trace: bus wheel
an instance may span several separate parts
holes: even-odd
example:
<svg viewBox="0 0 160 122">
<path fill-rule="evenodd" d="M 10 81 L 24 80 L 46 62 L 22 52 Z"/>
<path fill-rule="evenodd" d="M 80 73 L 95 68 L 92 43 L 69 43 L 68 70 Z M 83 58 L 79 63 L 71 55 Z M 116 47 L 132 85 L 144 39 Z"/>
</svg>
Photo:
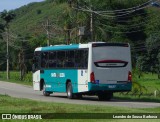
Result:
<svg viewBox="0 0 160 122">
<path fill-rule="evenodd" d="M 98 94 L 98 97 L 100 101 L 106 101 L 104 100 L 109 101 L 113 96 L 113 92 L 102 92 Z"/>
<path fill-rule="evenodd" d="M 74 97 L 72 86 L 71 82 L 68 82 L 67 87 L 67 96 L 69 99 L 73 99 Z"/>
<path fill-rule="evenodd" d="M 50 93 L 45 91 L 46 85 L 44 81 L 43 85 L 43 89 L 42 92 L 43 90 L 43 95 L 46 96 L 50 96 Z"/>
</svg>

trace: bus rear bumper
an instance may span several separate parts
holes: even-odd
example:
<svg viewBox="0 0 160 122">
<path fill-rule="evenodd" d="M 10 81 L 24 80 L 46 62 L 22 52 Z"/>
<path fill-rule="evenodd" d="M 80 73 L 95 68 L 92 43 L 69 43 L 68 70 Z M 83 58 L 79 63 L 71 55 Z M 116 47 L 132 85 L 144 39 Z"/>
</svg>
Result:
<svg viewBox="0 0 160 122">
<path fill-rule="evenodd" d="M 109 91 L 118 92 L 127 91 L 131 91 L 132 87 L 132 83 L 130 82 L 123 84 L 94 84 L 89 82 L 88 85 L 88 90 L 91 91 Z"/>
</svg>

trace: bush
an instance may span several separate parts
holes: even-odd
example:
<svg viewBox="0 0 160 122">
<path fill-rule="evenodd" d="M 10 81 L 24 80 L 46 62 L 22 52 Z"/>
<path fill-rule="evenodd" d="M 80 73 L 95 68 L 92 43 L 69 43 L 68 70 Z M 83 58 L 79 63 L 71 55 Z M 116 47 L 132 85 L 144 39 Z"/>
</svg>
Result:
<svg viewBox="0 0 160 122">
<path fill-rule="evenodd" d="M 30 82 L 32 82 L 32 72 L 28 72 L 25 76 L 23 81 Z"/>
</svg>

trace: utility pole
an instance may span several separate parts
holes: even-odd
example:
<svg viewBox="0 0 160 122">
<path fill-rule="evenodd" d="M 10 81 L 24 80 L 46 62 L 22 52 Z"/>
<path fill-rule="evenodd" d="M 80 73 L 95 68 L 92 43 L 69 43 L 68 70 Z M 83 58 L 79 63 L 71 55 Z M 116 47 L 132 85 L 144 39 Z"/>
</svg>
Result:
<svg viewBox="0 0 160 122">
<path fill-rule="evenodd" d="M 90 31 L 91 39 L 91 43 L 93 40 L 93 12 L 91 12 L 90 19 Z M 92 10 L 92 5 L 91 8 Z"/>
<path fill-rule="evenodd" d="M 47 39 L 48 37 L 47 42 L 48 47 L 50 44 L 50 39 L 49 28 L 50 30 L 49 25 L 49 19 L 47 19 L 47 26 L 46 24 L 47 28 Z"/>
<path fill-rule="evenodd" d="M 94 38 L 93 31 L 93 13 L 91 10 L 90 21 L 90 30 L 91 42 L 92 42 Z M 91 1 L 89 0 L 90 5 L 91 3 L 90 9 L 92 10 L 93 8 Z"/>
<path fill-rule="evenodd" d="M 71 40 L 71 26 L 72 26 L 70 21 L 67 25 L 67 37 L 68 35 L 67 41 L 67 45 L 69 45 Z M 71 9 L 72 7 L 72 3 L 73 1 L 72 0 L 68 0 L 68 4 Z"/>
<path fill-rule="evenodd" d="M 50 24 L 49 19 L 47 19 L 47 21 L 43 24 L 42 22 L 42 25 L 44 29 L 45 31 L 46 29 L 47 37 L 47 44 L 49 47 L 50 43 L 50 26 L 49 28 Z"/>
<path fill-rule="evenodd" d="M 23 80 L 25 74 L 26 68 L 25 62 L 24 53 L 23 49 L 21 49 L 19 53 L 19 61 L 20 75 L 20 80 Z M 23 48 L 23 47 L 22 46 L 22 48 Z"/>
<path fill-rule="evenodd" d="M 6 35 L 7 33 L 6 37 L 6 41 L 7 45 L 6 44 L 7 48 L 7 52 L 6 56 L 7 60 L 7 69 L 6 67 L 7 71 L 7 81 L 10 77 L 9 72 L 9 28 L 7 26 L 7 28 L 6 32 L 7 30 Z"/>
<path fill-rule="evenodd" d="M 78 18 L 77 20 L 78 11 L 76 8 L 76 21 L 75 19 L 76 27 L 76 36 L 75 34 L 76 38 L 75 44 L 76 43 L 78 42 L 78 36 L 77 31 L 78 33 L 78 27 L 77 29 L 78 25 L 77 22 Z M 76 0 L 76 4 L 75 2 L 77 8 L 79 7 L 79 5 L 78 0 Z M 79 43 L 80 43 L 80 42 L 79 41 Z"/>
</svg>

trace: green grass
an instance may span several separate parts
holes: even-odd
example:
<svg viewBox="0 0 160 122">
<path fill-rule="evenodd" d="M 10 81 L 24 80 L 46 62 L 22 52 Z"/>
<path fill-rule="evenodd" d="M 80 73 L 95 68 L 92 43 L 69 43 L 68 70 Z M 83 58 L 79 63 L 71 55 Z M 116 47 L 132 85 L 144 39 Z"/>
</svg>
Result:
<svg viewBox="0 0 160 122">
<path fill-rule="evenodd" d="M 147 73 L 143 73 L 141 77 L 140 78 L 136 77 L 133 78 L 133 82 L 134 81 L 145 87 L 148 91 L 148 92 L 152 92 L 152 93 L 156 90 L 160 90 L 160 79 L 158 79 L 158 75 L 157 74 Z"/>
<path fill-rule="evenodd" d="M 1 106 L 0 113 L 6 112 L 7 114 L 8 112 L 15 113 L 52 113 L 120 113 L 123 111 L 129 113 L 133 113 L 135 112 L 144 113 L 142 112 L 147 113 L 149 109 L 150 110 L 152 110 L 149 112 L 160 112 L 160 110 L 159 108 L 145 109 L 138 109 L 132 108 L 134 109 L 126 108 L 114 107 L 106 106 L 102 106 L 86 105 L 68 104 L 58 103 L 42 102 L 25 99 L 17 98 L 13 98 L 7 95 L 0 95 L 0 102 Z"/>
<path fill-rule="evenodd" d="M 160 79 L 156 78 L 159 77 L 155 74 L 147 73 L 149 74 L 144 74 L 142 78 L 138 79 L 138 81 L 136 82 L 138 82 L 142 85 L 146 87 L 149 93 L 150 91 L 152 93 L 156 90 L 160 90 Z"/>
<path fill-rule="evenodd" d="M 156 113 L 160 113 L 160 107 L 156 108 L 133 108 L 115 107 L 108 106 L 90 105 L 86 105 L 68 104 L 59 103 L 41 102 L 26 99 L 14 98 L 13 98 L 7 95 L 0 95 L 0 104 L 1 106 L 0 113 L 32 113 L 30 114 L 37 113 L 75 113 L 115 113 L 113 114 L 120 113 Z M 86 119 L 86 121 L 95 121 L 97 120 L 90 119 Z M 110 119 L 110 121 L 119 121 L 121 122 L 123 120 L 116 120 Z M 97 121 L 106 121 L 101 119 L 100 119 Z M 72 121 L 75 119 L 71 120 L 69 119 L 66 121 Z M 83 121 L 81 120 L 75 120 L 78 121 Z M 58 120 L 61 121 L 63 120 Z M 131 121 L 133 121 L 132 119 Z M 143 119 L 142 121 L 144 121 Z"/>
<path fill-rule="evenodd" d="M 0 80 L 4 81 L 17 83 L 25 85 L 30 85 L 31 87 L 32 83 L 32 73 L 30 72 L 25 76 L 23 80 L 20 80 L 20 73 L 17 71 L 11 71 L 10 74 L 10 78 L 8 81 L 6 78 L 6 72 L 4 71 L 5 72 L 1 71 L 0 72 Z"/>
<path fill-rule="evenodd" d="M 160 78 L 159 80 L 157 74 L 146 73 L 142 73 L 144 74 L 140 77 L 142 78 L 134 77 L 133 82 L 134 80 L 133 85 L 134 85 L 131 92 L 127 93 L 116 93 L 115 96 L 116 98 L 121 99 L 125 99 L 135 101 L 145 101 L 152 102 L 150 101 L 155 102 L 160 102 Z M 155 90 L 157 92 L 156 97 L 154 94 Z M 137 92 L 134 91 L 138 90 L 137 91 Z"/>
</svg>

